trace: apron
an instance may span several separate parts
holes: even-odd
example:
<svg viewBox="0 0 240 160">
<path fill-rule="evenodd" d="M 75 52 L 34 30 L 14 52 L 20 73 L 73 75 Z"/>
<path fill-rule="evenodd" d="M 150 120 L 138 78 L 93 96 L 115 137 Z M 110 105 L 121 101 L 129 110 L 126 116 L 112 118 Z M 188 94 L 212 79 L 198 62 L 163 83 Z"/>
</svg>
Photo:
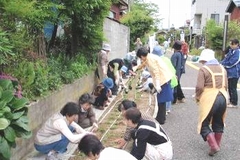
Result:
<svg viewBox="0 0 240 160">
<path fill-rule="evenodd" d="M 167 82 L 161 86 L 162 89 L 160 93 L 157 93 L 157 99 L 158 103 L 168 102 L 173 100 L 173 94 L 170 82 L 171 81 Z"/>
<path fill-rule="evenodd" d="M 156 128 L 149 126 L 145 125 L 141 125 L 139 128 L 150 130 L 167 139 L 167 142 L 158 145 L 154 145 L 147 143 L 145 155 L 144 159 L 149 160 L 171 160 L 173 156 L 173 153 L 172 144 L 170 140 L 167 135 L 162 132 L 160 132 L 160 125 L 155 123 L 156 124 Z"/>
<path fill-rule="evenodd" d="M 202 128 L 202 123 L 208 115 L 218 94 L 220 91 L 227 100 L 228 94 L 224 87 L 225 85 L 224 76 L 225 78 L 224 69 L 221 65 L 222 73 L 214 73 L 208 68 L 210 67 L 204 66 L 204 68 L 208 70 L 212 76 L 213 88 L 204 88 L 204 90 L 200 98 L 199 103 L 199 113 L 198 122 L 197 131 L 200 135 L 201 126 Z M 222 76 L 223 81 L 222 86 L 221 88 L 216 88 L 216 85 L 215 76 Z M 224 123 L 226 113 L 226 111 L 223 116 L 223 121 Z"/>
</svg>

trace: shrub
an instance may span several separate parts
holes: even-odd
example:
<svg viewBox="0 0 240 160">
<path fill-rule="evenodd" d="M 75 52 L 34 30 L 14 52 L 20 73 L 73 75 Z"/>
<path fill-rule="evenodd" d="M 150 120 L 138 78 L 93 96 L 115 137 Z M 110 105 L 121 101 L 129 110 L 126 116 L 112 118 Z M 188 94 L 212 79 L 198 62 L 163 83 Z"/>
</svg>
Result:
<svg viewBox="0 0 240 160">
<path fill-rule="evenodd" d="M 0 147 L 0 159 L 2 160 L 6 160 L 10 159 L 11 155 L 11 148 L 16 146 L 16 138 L 27 138 L 31 137 L 32 133 L 28 125 L 29 119 L 28 121 L 27 114 L 28 109 L 26 106 L 27 102 L 28 104 L 28 99 L 24 98 L 25 97 L 19 98 L 15 96 L 14 97 L 15 92 L 15 88 L 16 88 L 18 84 L 14 83 L 10 80 L 2 79 L 0 81 Z"/>
<path fill-rule="evenodd" d="M 190 53 L 192 55 L 200 56 L 198 55 L 200 55 L 202 50 L 201 49 L 197 49 L 195 48 L 191 50 Z"/>
</svg>

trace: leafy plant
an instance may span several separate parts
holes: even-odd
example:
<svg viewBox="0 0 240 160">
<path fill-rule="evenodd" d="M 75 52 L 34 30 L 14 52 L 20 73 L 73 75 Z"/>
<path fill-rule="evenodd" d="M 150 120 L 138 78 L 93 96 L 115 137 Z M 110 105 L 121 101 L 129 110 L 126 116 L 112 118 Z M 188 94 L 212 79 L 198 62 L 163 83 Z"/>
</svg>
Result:
<svg viewBox="0 0 240 160">
<path fill-rule="evenodd" d="M 7 39 L 7 34 L 6 32 L 2 32 L 0 29 L 0 65 L 7 64 L 8 64 L 9 58 L 9 56 L 13 56 L 15 54 L 12 51 L 13 46 L 11 44 L 8 38 Z"/>
<path fill-rule="evenodd" d="M 222 35 L 223 31 L 223 27 L 219 25 L 218 26 L 214 20 L 209 20 L 206 25 L 206 46 L 214 50 L 221 50 L 222 46 L 223 34 Z"/>
<path fill-rule="evenodd" d="M 30 138 L 32 134 L 31 129 L 27 126 L 29 121 L 27 117 L 27 113 L 28 109 L 26 105 L 28 103 L 28 99 L 24 98 L 18 98 L 14 96 L 15 90 L 17 84 L 14 84 L 11 80 L 1 79 L 0 82 L 0 147 L 0 159 L 2 160 L 6 160 L 10 159 L 11 155 L 11 148 L 16 146 L 16 138 Z"/>
<path fill-rule="evenodd" d="M 142 36 L 147 36 L 147 34 L 154 30 L 154 24 L 156 24 L 153 17 L 156 17 L 154 16 L 158 11 L 158 7 L 152 3 L 145 3 L 141 0 L 137 0 L 139 1 L 134 1 L 134 3 L 131 8 L 131 11 L 124 15 L 121 19 L 121 23 L 131 28 L 130 32 L 130 36 L 131 50 L 134 49 L 134 43 L 137 37 L 141 38 L 144 42 L 144 37 Z"/>
</svg>

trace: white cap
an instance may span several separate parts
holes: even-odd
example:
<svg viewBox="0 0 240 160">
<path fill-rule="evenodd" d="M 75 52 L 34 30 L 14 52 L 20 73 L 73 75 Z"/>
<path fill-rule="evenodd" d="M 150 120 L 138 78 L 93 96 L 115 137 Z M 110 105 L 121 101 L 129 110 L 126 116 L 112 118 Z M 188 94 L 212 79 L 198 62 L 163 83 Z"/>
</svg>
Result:
<svg viewBox="0 0 240 160">
<path fill-rule="evenodd" d="M 150 73 L 149 72 L 144 70 L 141 75 L 141 77 L 146 79 L 146 78 L 150 77 Z"/>
<path fill-rule="evenodd" d="M 206 61 L 207 62 L 211 60 L 215 59 L 215 55 L 214 57 L 215 52 L 213 50 L 209 49 L 204 49 L 201 53 L 199 58 L 199 62 L 202 61 Z"/>
<path fill-rule="evenodd" d="M 125 73 L 127 72 L 128 68 L 127 67 L 123 65 L 120 70 Z"/>
<path fill-rule="evenodd" d="M 111 46 L 108 44 L 103 44 L 103 45 L 102 49 L 106 51 L 111 51 Z"/>
</svg>

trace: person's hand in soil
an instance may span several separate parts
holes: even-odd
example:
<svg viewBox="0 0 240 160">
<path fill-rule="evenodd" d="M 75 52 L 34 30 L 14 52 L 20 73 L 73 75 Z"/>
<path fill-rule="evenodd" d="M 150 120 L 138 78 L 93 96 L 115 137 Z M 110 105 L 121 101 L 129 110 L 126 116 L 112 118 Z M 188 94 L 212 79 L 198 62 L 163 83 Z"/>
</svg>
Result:
<svg viewBox="0 0 240 160">
<path fill-rule="evenodd" d="M 93 123 L 93 125 L 92 132 L 96 132 L 98 129 L 98 124 L 97 123 Z"/>
<path fill-rule="evenodd" d="M 117 139 L 113 142 L 117 143 L 117 148 L 122 149 L 127 142 L 122 138 L 118 138 L 120 139 Z"/>
</svg>

